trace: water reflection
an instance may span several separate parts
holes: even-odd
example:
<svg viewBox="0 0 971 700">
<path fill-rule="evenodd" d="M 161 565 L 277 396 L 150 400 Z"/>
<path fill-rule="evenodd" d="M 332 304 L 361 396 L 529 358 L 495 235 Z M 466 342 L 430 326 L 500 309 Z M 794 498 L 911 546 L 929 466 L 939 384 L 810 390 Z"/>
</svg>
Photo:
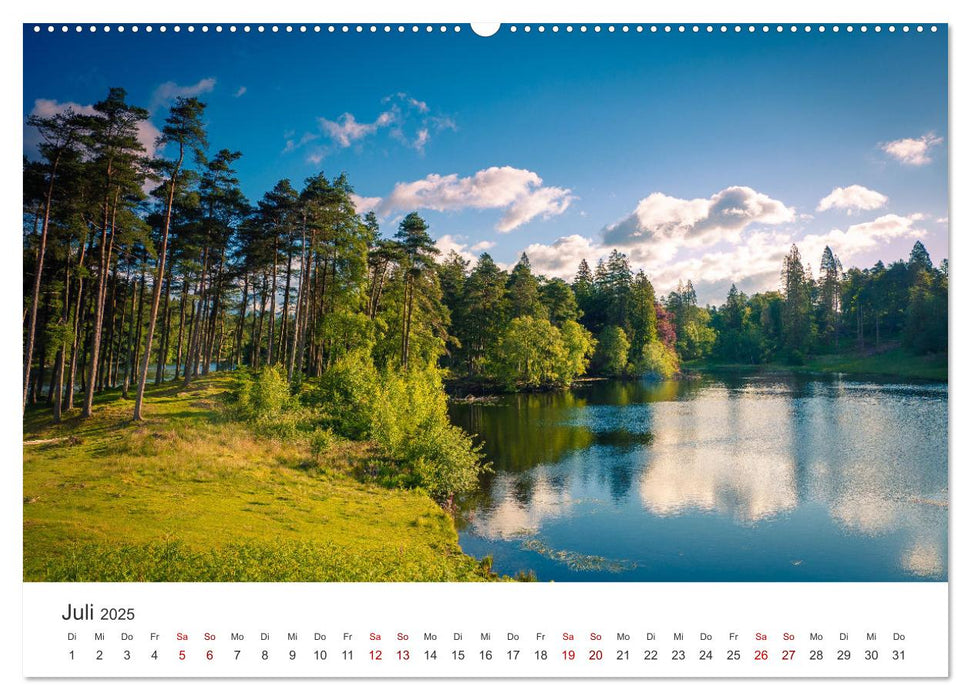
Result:
<svg viewBox="0 0 971 700">
<path fill-rule="evenodd" d="M 588 580 L 859 580 L 941 579 L 946 577 L 947 476 L 946 385 L 874 384 L 833 377 L 727 375 L 659 384 L 636 382 L 599 382 L 558 394 L 505 397 L 496 405 L 453 406 L 453 420 L 481 436 L 496 470 L 467 504 L 460 523 L 462 545 L 473 554 L 493 553 L 498 569 L 534 568 L 541 578 Z M 630 569 L 577 572 L 542 554 L 545 550 L 632 562 Z"/>
</svg>

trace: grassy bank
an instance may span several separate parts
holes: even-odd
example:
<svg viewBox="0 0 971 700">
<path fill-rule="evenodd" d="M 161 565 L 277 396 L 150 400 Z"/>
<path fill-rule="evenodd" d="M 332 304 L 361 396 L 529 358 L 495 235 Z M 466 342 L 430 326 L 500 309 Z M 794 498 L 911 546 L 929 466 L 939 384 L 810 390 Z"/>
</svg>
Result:
<svg viewBox="0 0 971 700">
<path fill-rule="evenodd" d="M 147 422 L 131 424 L 131 402 L 110 394 L 97 404 L 94 417 L 84 422 L 74 413 L 59 426 L 51 425 L 48 411 L 29 411 L 24 422 L 24 579 L 34 581 L 446 581 L 483 580 L 491 577 L 485 567 L 461 552 L 452 519 L 430 498 L 416 491 L 389 489 L 354 478 L 358 467 L 367 458 L 368 447 L 359 443 L 341 442 L 313 460 L 308 446 L 299 441 L 277 441 L 255 435 L 250 428 L 229 418 L 223 405 L 231 383 L 227 376 L 217 375 L 193 383 L 185 392 L 170 384 L 149 391 Z"/>
<path fill-rule="evenodd" d="M 687 370 L 702 371 L 708 369 L 755 369 L 767 371 L 839 372 L 839 373 L 876 375 L 906 379 L 916 379 L 948 382 L 947 353 L 924 356 L 914 355 L 899 347 L 878 353 L 866 353 L 846 352 L 835 354 L 816 356 L 807 359 L 802 365 L 794 366 L 777 363 L 770 363 L 759 365 L 743 365 L 705 361 L 687 362 L 682 366 Z"/>
</svg>

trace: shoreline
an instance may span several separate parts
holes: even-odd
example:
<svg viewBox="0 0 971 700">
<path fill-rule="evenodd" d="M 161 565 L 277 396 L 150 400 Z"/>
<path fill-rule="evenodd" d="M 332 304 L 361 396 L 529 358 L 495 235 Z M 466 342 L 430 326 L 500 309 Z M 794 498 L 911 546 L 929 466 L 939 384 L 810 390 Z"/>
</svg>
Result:
<svg viewBox="0 0 971 700">
<path fill-rule="evenodd" d="M 759 364 L 696 360 L 684 362 L 679 373 L 670 379 L 674 381 L 695 379 L 706 373 L 744 372 L 769 375 L 778 374 L 824 375 L 839 374 L 862 379 L 913 381 L 948 384 L 948 353 L 922 357 L 910 354 L 898 347 L 893 347 L 882 352 L 866 354 L 846 353 L 813 356 L 801 365 L 791 365 L 774 361 Z M 510 390 L 498 383 L 483 379 L 451 378 L 444 381 L 450 404 L 492 403 L 506 396 L 521 394 L 548 394 L 579 388 L 592 383 L 606 381 L 641 381 L 643 376 L 613 376 L 589 375 L 575 379 L 569 387 L 544 387 Z"/>
</svg>

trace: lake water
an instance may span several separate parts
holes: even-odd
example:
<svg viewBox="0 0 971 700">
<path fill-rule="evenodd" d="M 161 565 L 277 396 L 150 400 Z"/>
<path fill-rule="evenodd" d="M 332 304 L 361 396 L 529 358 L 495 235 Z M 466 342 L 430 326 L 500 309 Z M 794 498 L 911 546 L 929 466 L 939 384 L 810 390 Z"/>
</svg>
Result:
<svg viewBox="0 0 971 700">
<path fill-rule="evenodd" d="M 505 395 L 494 404 L 453 404 L 451 420 L 482 439 L 494 472 L 483 477 L 479 492 L 465 504 L 458 519 L 461 548 L 475 557 L 494 556 L 494 570 L 508 575 L 531 569 L 541 581 L 862 581 L 947 580 L 947 385 L 855 380 L 844 375 L 716 374 L 670 382 L 594 381 L 564 393 Z"/>
</svg>

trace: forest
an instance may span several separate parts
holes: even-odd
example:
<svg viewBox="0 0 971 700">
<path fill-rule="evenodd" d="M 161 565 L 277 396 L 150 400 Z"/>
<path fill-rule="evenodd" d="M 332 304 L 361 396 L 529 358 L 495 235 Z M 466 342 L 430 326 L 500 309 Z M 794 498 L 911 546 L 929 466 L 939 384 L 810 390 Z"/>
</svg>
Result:
<svg viewBox="0 0 971 700">
<path fill-rule="evenodd" d="M 209 147 L 203 102 L 180 97 L 170 109 L 153 155 L 138 139 L 149 112 L 128 103 L 124 89 L 113 88 L 90 114 L 63 113 L 27 119 L 40 138 L 38 160 L 24 159 L 24 409 L 49 411 L 55 424 L 69 414 L 90 417 L 97 396 L 114 390 L 131 402 L 130 417 L 136 423 L 152 413 L 145 389 L 165 382 L 188 383 L 218 370 L 234 370 L 236 413 L 278 434 L 300 431 L 322 446 L 339 439 L 375 441 L 391 459 L 383 478 L 394 485 L 421 485 L 443 504 L 472 487 L 484 461 L 472 438 L 448 422 L 445 383 L 486 386 L 495 392 L 563 388 L 582 376 L 674 377 L 686 363 L 803 365 L 815 356 L 843 353 L 867 354 L 897 348 L 916 358 L 947 353 L 948 264 L 935 265 L 919 240 L 906 260 L 843 269 L 836 252 L 826 247 L 815 274 L 794 245 L 783 262 L 778 290 L 747 294 L 733 286 L 721 306 L 700 306 L 690 280 L 662 296 L 619 250 L 592 265 L 581 262 L 572 282 L 534 274 L 526 254 L 508 271 L 484 253 L 473 263 L 454 252 L 442 257 L 424 220 L 417 211 L 402 218 L 391 233 L 381 230 L 375 213 L 356 213 L 348 174 L 315 175 L 298 184 L 282 179 L 256 203 L 244 197 L 235 169 L 241 152 Z"/>
</svg>

